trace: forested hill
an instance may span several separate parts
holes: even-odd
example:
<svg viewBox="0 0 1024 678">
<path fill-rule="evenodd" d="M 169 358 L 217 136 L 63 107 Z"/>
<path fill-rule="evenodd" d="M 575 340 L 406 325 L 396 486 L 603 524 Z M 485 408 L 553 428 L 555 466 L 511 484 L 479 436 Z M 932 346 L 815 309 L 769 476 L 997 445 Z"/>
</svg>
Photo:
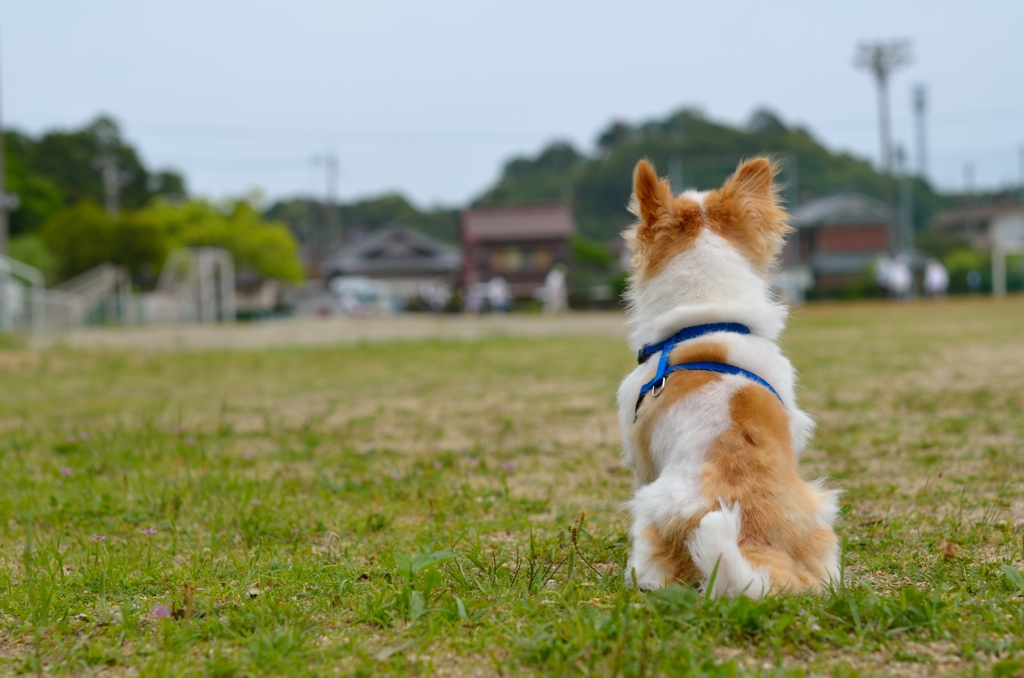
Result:
<svg viewBox="0 0 1024 678">
<path fill-rule="evenodd" d="M 791 202 L 803 203 L 812 198 L 850 191 L 859 191 L 893 204 L 898 194 L 894 182 L 875 171 L 867 161 L 828 150 L 805 129 L 786 126 L 775 114 L 762 110 L 755 113 L 744 130 L 709 120 L 697 111 L 684 109 L 665 118 L 636 125 L 615 122 L 599 135 L 594 154 L 585 154 L 566 142 L 553 143 L 534 157 L 516 157 L 505 165 L 501 179 L 475 202 L 481 205 L 506 205 L 569 202 L 573 205 L 580 233 L 591 240 L 608 240 L 617 234 L 632 220 L 625 207 L 630 194 L 632 170 L 640 157 L 648 157 L 662 175 L 670 175 L 687 188 L 707 189 L 719 186 L 743 158 L 767 152 L 784 163 L 783 181 L 790 185 L 784 194 Z M 924 182 L 914 180 L 914 222 L 921 229 L 933 213 L 943 208 L 946 202 Z"/>
</svg>

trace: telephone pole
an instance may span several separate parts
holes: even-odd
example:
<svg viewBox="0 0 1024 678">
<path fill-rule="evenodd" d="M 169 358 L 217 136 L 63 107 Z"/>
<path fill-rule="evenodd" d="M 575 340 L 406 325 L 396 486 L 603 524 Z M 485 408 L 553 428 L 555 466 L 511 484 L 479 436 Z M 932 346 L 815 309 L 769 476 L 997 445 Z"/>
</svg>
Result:
<svg viewBox="0 0 1024 678">
<path fill-rule="evenodd" d="M 118 216 L 119 210 L 119 195 L 122 184 L 122 174 L 119 170 L 116 158 L 110 154 L 103 154 L 96 162 L 97 168 L 100 172 L 100 176 L 104 189 L 104 206 L 106 214 L 110 217 Z"/>
<path fill-rule="evenodd" d="M 927 91 L 924 84 L 918 82 L 913 91 L 913 105 L 915 114 L 917 154 L 917 173 L 922 180 L 927 180 L 927 163 L 926 130 Z"/>
<path fill-rule="evenodd" d="M 878 91 L 880 143 L 881 147 L 881 170 L 888 175 L 893 173 L 893 155 L 892 148 L 888 85 L 891 74 L 896 68 L 910 63 L 910 40 L 892 40 L 887 42 L 861 43 L 858 48 L 854 66 L 868 69 L 874 75 Z"/>
<path fill-rule="evenodd" d="M 128 184 L 132 177 L 131 172 L 121 170 L 116 153 L 118 144 L 118 136 L 117 129 L 111 123 L 103 122 L 97 128 L 96 133 L 99 150 L 98 155 L 94 161 L 94 167 L 100 172 L 100 178 L 104 188 L 104 208 L 108 217 L 118 216 L 119 211 L 119 199 L 121 189 Z"/>
<path fill-rule="evenodd" d="M 316 259 L 321 262 L 326 258 L 328 250 L 334 247 L 343 239 L 338 231 L 336 207 L 337 199 L 337 186 L 339 170 L 339 161 L 336 153 L 326 151 L 325 153 L 312 156 L 310 161 L 315 165 L 323 165 L 325 184 L 324 203 L 319 224 L 313 224 L 314 240 L 313 247 Z"/>
<path fill-rule="evenodd" d="M 1020 181 L 1020 202 L 1022 210 L 1024 210 L 1024 143 L 1019 148 L 1019 159 Z"/>
<path fill-rule="evenodd" d="M 321 155 L 312 156 L 314 164 L 322 164 L 324 168 L 325 184 L 324 220 L 325 244 L 329 244 L 330 240 L 336 236 L 336 214 L 335 207 L 337 200 L 337 186 L 339 170 L 338 154 L 328 151 Z"/>
<path fill-rule="evenodd" d="M 678 195 L 684 191 L 683 165 L 682 160 L 679 156 L 674 155 L 669 160 L 668 166 L 669 170 L 669 182 L 672 193 Z"/>
<path fill-rule="evenodd" d="M 326 152 L 323 157 L 325 173 L 325 196 L 328 213 L 328 223 L 333 226 L 334 218 L 334 207 L 337 201 L 337 186 L 339 170 L 339 163 L 337 154 L 330 152 Z"/>
<path fill-rule="evenodd" d="M 0 255 L 6 255 L 8 250 L 9 225 L 8 218 L 8 210 L 5 177 L 5 153 L 3 140 L 2 117 L 0 117 Z"/>
<path fill-rule="evenodd" d="M 900 184 L 898 240 L 900 253 L 909 254 L 913 250 L 914 242 L 913 217 L 913 190 L 911 170 L 902 146 L 897 145 L 894 149 L 894 157 Z"/>
</svg>

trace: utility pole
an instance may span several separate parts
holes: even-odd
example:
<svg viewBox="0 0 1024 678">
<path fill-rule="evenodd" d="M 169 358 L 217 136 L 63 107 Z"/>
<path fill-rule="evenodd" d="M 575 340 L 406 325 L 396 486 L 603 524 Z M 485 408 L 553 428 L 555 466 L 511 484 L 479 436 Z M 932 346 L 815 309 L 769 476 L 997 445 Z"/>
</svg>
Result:
<svg viewBox="0 0 1024 678">
<path fill-rule="evenodd" d="M 1024 209 L 1024 143 L 1019 148 L 1020 181 L 1020 204 L 1023 211 Z"/>
<path fill-rule="evenodd" d="M 326 151 L 324 155 L 325 175 L 326 221 L 330 239 L 341 239 L 341 235 L 338 231 L 337 214 L 337 189 L 339 170 L 339 161 L 336 153 Z"/>
<path fill-rule="evenodd" d="M 926 120 L 927 98 L 926 86 L 918 82 L 913 91 L 913 105 L 915 114 L 917 153 L 917 174 L 922 180 L 927 180 L 927 163 L 926 130 L 925 124 Z"/>
<path fill-rule="evenodd" d="M 681 158 L 674 155 L 669 160 L 669 182 L 672 193 L 678 195 L 684 191 L 683 164 Z"/>
<path fill-rule="evenodd" d="M 104 189 L 104 208 L 108 217 L 116 217 L 119 212 L 119 198 L 120 190 L 131 180 L 131 173 L 120 169 L 116 155 L 117 139 L 117 132 L 113 125 L 102 123 L 96 131 L 99 149 L 99 153 L 93 164 L 99 170 Z"/>
<path fill-rule="evenodd" d="M 789 153 L 783 156 L 783 171 L 785 190 L 785 199 L 787 212 L 792 213 L 799 203 L 799 170 L 796 154 Z M 799 229 L 793 228 L 783 251 L 786 266 L 799 267 L 801 250 L 801 235 Z M 804 290 L 801 285 L 797 298 L 802 299 Z"/>
<path fill-rule="evenodd" d="M 974 178 L 975 170 L 973 162 L 967 162 L 964 166 L 964 181 L 965 229 L 971 238 L 975 237 L 976 221 L 973 213 L 974 205 Z"/>
<path fill-rule="evenodd" d="M 785 193 L 787 205 L 787 209 L 791 211 L 795 209 L 799 203 L 799 171 L 797 157 L 795 154 L 786 154 L 783 158 L 784 168 L 783 173 L 785 185 Z"/>
<path fill-rule="evenodd" d="M 902 146 L 896 146 L 894 150 L 897 171 L 899 175 L 900 187 L 899 220 L 899 252 L 909 255 L 914 246 L 913 219 L 913 197 L 912 174 Z"/>
<path fill-rule="evenodd" d="M 104 188 L 104 208 L 108 217 L 118 216 L 119 211 L 119 195 L 122 177 L 115 157 L 111 154 L 103 154 L 96 162 Z"/>
<path fill-rule="evenodd" d="M 859 45 L 855 59 L 855 66 L 868 69 L 874 75 L 878 90 L 879 122 L 881 153 L 880 163 L 883 174 L 892 174 L 893 167 L 888 86 L 891 73 L 898 67 L 910 63 L 910 40 L 892 40 L 887 42 L 863 43 Z"/>
<path fill-rule="evenodd" d="M 334 246 L 336 240 L 342 240 L 338 231 L 336 210 L 337 194 L 337 185 L 339 170 L 339 161 L 336 153 L 328 151 L 323 154 L 318 154 L 311 157 L 311 162 L 315 165 L 323 165 L 325 182 L 324 204 L 320 224 L 313 224 L 313 256 L 317 263 L 317 269 L 322 264 L 327 255 L 326 249 Z"/>
<path fill-rule="evenodd" d="M 5 177 L 5 152 L 3 140 L 2 117 L 0 117 L 0 255 L 6 255 L 8 250 L 9 227 L 8 216 L 8 210 Z"/>
</svg>

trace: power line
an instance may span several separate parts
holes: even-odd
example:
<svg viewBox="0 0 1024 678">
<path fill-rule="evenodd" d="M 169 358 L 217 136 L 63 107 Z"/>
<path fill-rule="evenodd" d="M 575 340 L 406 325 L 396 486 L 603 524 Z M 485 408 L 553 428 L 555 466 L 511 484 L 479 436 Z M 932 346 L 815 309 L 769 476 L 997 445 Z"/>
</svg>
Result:
<svg viewBox="0 0 1024 678">
<path fill-rule="evenodd" d="M 206 166 L 205 169 L 230 171 L 281 170 L 291 170 L 307 168 L 309 160 L 308 156 L 256 158 L 222 157 L 206 157 L 170 154 L 172 155 L 155 154 L 160 156 L 161 162 L 176 162 L 187 163 L 193 166 Z"/>
<path fill-rule="evenodd" d="M 974 111 L 963 111 L 932 115 L 930 121 L 932 126 L 968 124 L 977 124 L 1002 120 L 1011 121 L 1017 121 L 1024 120 L 1024 108 L 1009 108 Z M 820 120 L 812 124 L 819 128 L 826 127 L 864 127 L 877 123 L 868 118 Z M 900 115 L 895 115 L 894 120 L 906 122 L 906 118 Z M 811 123 L 800 121 L 800 125 L 810 125 Z"/>
<path fill-rule="evenodd" d="M 198 137 L 211 136 L 219 138 L 231 137 L 246 138 L 256 137 L 265 138 L 269 136 L 301 138 L 307 139 L 311 137 L 343 140 L 347 143 L 366 143 L 465 144 L 469 145 L 516 142 L 522 141 L 524 137 L 552 136 L 550 131 L 515 130 L 511 131 L 431 130 L 344 130 L 225 126 L 213 125 L 196 125 L 142 121 L 127 121 L 127 127 L 147 130 L 149 134 Z"/>
</svg>

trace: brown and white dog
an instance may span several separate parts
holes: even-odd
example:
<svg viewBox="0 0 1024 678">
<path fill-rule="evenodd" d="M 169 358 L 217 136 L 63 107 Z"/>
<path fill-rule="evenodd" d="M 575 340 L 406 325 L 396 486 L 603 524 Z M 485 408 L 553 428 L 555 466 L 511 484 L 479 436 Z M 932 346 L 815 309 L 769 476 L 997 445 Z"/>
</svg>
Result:
<svg viewBox="0 0 1024 678">
<path fill-rule="evenodd" d="M 794 370 L 775 342 L 787 319 L 787 307 L 775 301 L 767 278 L 790 226 L 773 187 L 774 167 L 767 159 L 759 158 L 743 163 L 719 191 L 673 193 L 645 159 L 636 166 L 631 210 L 640 220 L 624 234 L 634 254 L 628 293 L 627 324 L 633 349 L 652 351 L 683 328 L 704 328 L 699 335 L 668 346 L 666 360 L 656 351 L 623 380 L 618 392 L 619 417 L 623 433 L 624 463 L 634 471 L 636 488 L 632 502 L 632 546 L 625 582 L 650 590 L 679 581 L 706 587 L 715 574 L 711 595 L 760 597 L 770 592 L 812 590 L 839 579 L 838 544 L 832 526 L 838 511 L 838 491 L 824 489 L 821 481 L 809 483 L 800 477 L 796 461 L 812 433 L 814 422 L 798 408 L 794 393 Z M 663 366 L 680 366 L 639 400 L 641 389 L 650 385 Z M 715 330 L 723 325 L 748 331 Z"/>
</svg>

